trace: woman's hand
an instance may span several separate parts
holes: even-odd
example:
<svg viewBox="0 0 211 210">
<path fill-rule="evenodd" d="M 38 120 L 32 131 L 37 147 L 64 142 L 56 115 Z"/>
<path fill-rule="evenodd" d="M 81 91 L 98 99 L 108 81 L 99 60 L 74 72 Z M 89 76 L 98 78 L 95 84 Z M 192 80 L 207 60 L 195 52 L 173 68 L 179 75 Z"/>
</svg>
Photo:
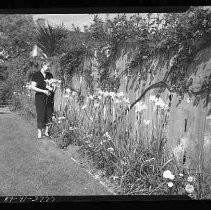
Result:
<svg viewBox="0 0 211 210">
<path fill-rule="evenodd" d="M 53 86 L 53 92 L 55 92 L 57 88 L 57 86 Z"/>
<path fill-rule="evenodd" d="M 48 90 L 44 90 L 36 87 L 36 82 L 32 82 L 31 85 L 31 89 L 37 92 L 43 93 L 47 95 L 48 96 L 52 93 Z"/>
<path fill-rule="evenodd" d="M 50 91 L 46 90 L 42 90 L 44 91 L 42 92 L 48 96 L 50 95 Z"/>
<path fill-rule="evenodd" d="M 47 85 L 46 87 L 49 91 L 53 91 L 53 88 Z"/>
</svg>

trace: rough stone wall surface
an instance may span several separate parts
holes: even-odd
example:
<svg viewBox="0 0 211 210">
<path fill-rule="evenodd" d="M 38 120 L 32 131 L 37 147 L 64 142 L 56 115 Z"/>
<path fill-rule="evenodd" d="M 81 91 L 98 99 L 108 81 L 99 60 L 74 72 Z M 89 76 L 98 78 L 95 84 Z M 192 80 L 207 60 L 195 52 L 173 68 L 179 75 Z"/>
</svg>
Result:
<svg viewBox="0 0 211 210">
<path fill-rule="evenodd" d="M 62 101 L 64 97 L 62 97 L 63 95 L 61 89 L 62 88 L 57 88 L 55 92 L 54 101 L 54 109 L 56 113 L 57 111 L 57 113 L 61 111 L 61 107 L 63 103 L 62 102 Z"/>
<path fill-rule="evenodd" d="M 209 101 L 207 109 L 204 105 L 205 103 L 205 97 L 202 96 L 198 105 L 194 105 L 193 97 L 191 98 L 187 95 L 182 99 L 174 93 L 172 98 L 167 129 L 168 146 L 181 162 L 185 151 L 187 156 L 186 163 L 187 165 L 193 162 L 198 166 L 202 160 L 204 162 L 204 166 L 208 169 L 211 165 L 211 118 L 209 113 L 210 101 Z M 146 81 L 138 81 L 139 78 L 131 79 L 127 86 L 128 77 L 124 76 L 121 80 L 121 85 L 119 90 L 127 94 L 131 102 L 135 101 L 141 94 L 144 89 L 154 83 L 161 81 L 168 68 L 168 61 L 162 62 L 162 58 L 158 58 L 148 62 L 152 63 L 147 67 L 152 69 L 152 71 L 157 71 L 152 81 L 149 75 Z M 209 47 L 199 52 L 191 65 L 190 63 L 189 70 L 194 73 L 189 77 L 193 79 L 192 89 L 196 91 L 200 89 L 204 81 L 209 77 L 211 70 L 211 48 Z M 155 117 L 152 110 L 152 105 L 148 97 L 155 94 L 156 90 L 151 90 L 146 95 L 142 101 L 147 105 L 148 109 L 144 112 L 143 117 L 144 119 L 152 121 Z M 141 129 L 137 121 L 137 115 L 134 108 L 129 114 L 130 115 L 129 120 L 133 125 L 134 131 L 134 135 Z M 117 69 L 124 70 L 126 65 L 125 62 L 126 58 L 121 58 L 117 63 Z M 169 101 L 169 96 L 170 92 L 167 90 L 161 94 L 161 97 L 168 105 Z"/>
</svg>

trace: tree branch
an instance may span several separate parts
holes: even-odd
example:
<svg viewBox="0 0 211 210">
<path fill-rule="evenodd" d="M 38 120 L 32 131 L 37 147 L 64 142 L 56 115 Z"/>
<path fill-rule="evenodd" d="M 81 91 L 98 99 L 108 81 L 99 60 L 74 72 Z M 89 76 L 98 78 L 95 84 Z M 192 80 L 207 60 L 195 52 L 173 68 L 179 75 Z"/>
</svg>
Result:
<svg viewBox="0 0 211 210">
<path fill-rule="evenodd" d="M 209 86 L 198 91 L 194 91 L 190 90 L 189 92 L 194 95 L 199 95 L 205 92 L 206 91 L 210 91 L 211 89 L 211 83 L 208 85 Z"/>
<path fill-rule="evenodd" d="M 162 87 L 162 86 L 170 90 L 170 89 L 167 84 L 163 81 L 159 81 L 161 82 L 158 82 L 150 86 L 146 89 L 144 91 L 138 99 L 135 100 L 137 101 L 134 101 L 126 111 L 126 112 L 132 109 L 135 105 L 137 103 L 145 96 L 148 91 L 153 89 Z"/>
</svg>

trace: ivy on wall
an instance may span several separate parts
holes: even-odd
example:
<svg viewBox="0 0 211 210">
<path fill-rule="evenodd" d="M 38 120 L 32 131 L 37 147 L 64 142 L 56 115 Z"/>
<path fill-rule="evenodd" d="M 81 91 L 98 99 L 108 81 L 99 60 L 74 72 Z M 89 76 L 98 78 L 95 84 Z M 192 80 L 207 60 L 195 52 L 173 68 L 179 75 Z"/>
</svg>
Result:
<svg viewBox="0 0 211 210">
<path fill-rule="evenodd" d="M 145 68 L 147 63 L 158 55 L 163 55 L 169 62 L 169 69 L 163 79 L 155 84 L 153 84 L 145 89 L 140 97 L 133 103 L 131 105 L 130 110 L 139 101 L 140 101 L 149 90 L 156 88 L 164 90 L 167 89 L 171 92 L 175 92 L 182 97 L 186 93 L 188 93 L 196 96 L 210 89 L 211 80 L 209 78 L 203 82 L 201 90 L 194 92 L 191 88 L 192 82 L 189 78 L 192 72 L 188 67 L 198 52 L 211 44 L 211 14 L 209 8 L 199 7 L 191 7 L 187 12 L 183 13 L 153 14 L 147 14 L 145 18 L 141 15 L 136 14 L 129 18 L 125 15 L 120 15 L 111 20 L 107 20 L 104 22 L 96 16 L 93 23 L 88 29 L 91 39 L 96 40 L 95 48 L 97 51 L 97 58 L 99 65 L 100 82 L 102 87 L 108 86 L 112 89 L 115 90 L 113 83 L 118 84 L 117 79 L 114 83 L 114 79 L 110 77 L 112 71 L 116 70 L 115 64 L 122 52 L 131 54 L 131 60 L 128 64 L 128 67 L 121 76 L 128 73 L 132 74 L 131 79 L 137 76 L 137 74 L 141 75 L 141 79 L 145 81 L 149 74 L 153 78 L 156 72 L 151 72 L 151 69 Z"/>
</svg>

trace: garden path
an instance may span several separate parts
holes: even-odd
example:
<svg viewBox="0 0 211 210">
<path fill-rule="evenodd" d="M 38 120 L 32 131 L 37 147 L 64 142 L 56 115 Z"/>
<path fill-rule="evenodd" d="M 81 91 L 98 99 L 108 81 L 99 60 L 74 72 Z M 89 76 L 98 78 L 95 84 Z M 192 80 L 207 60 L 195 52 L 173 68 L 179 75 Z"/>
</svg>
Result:
<svg viewBox="0 0 211 210">
<path fill-rule="evenodd" d="M 112 195 L 107 190 L 84 170 L 77 165 L 74 161 L 69 158 L 65 152 L 57 148 L 54 142 L 47 139 L 40 140 L 36 139 L 36 130 L 32 125 L 22 118 L 18 114 L 9 112 L 9 109 L 5 108 L 0 108 L 0 185 L 0 196 L 37 196 L 52 195 L 57 196 L 80 195 Z"/>
</svg>

